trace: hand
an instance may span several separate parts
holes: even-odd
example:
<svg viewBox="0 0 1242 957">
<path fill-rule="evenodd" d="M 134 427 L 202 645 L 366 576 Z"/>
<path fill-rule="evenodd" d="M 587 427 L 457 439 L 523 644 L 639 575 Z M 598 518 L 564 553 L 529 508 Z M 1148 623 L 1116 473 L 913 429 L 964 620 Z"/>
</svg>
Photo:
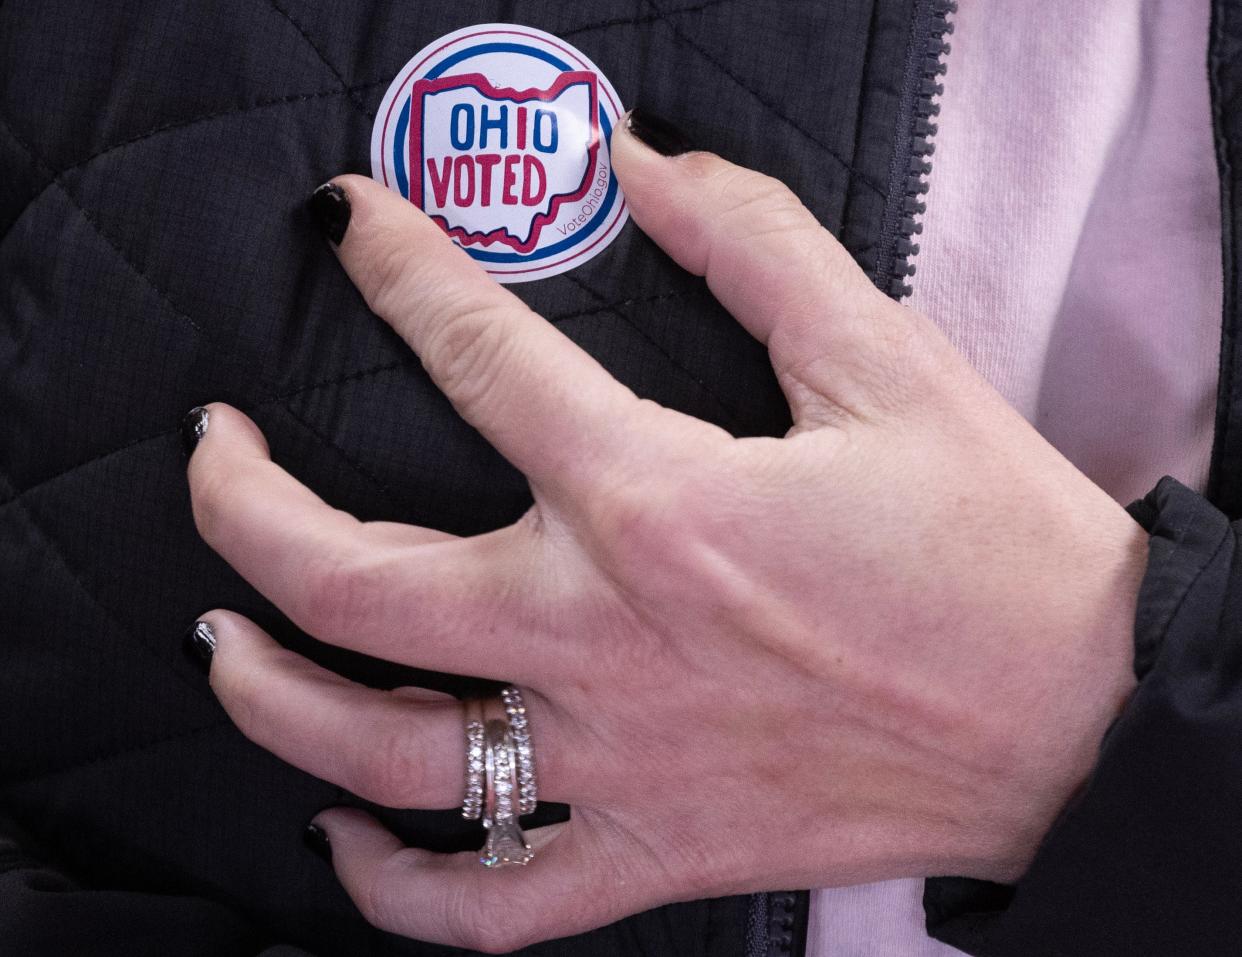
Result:
<svg viewBox="0 0 1242 957">
<path fill-rule="evenodd" d="M 530 867 L 485 871 L 472 854 L 442 855 L 408 848 L 357 808 L 321 811 L 338 877 L 369 921 L 395 933 L 494 952 L 581 931 L 672 900 L 933 874 L 1016 879 L 1064 803 L 1090 772 L 1102 734 L 1133 688 L 1131 628 L 1146 539 L 1127 514 L 1052 449 L 982 381 L 927 320 L 884 297 L 782 184 L 702 152 L 666 159 L 620 128 L 613 138 L 614 162 L 638 225 L 710 290 L 768 349 L 796 422 L 786 438 L 742 438 L 636 397 L 565 337 L 483 273 L 414 207 L 364 177 L 339 178 L 353 210 L 338 256 L 372 308 L 406 340 L 459 412 L 528 477 L 536 504 L 516 525 L 470 539 L 393 523 L 362 523 L 324 503 L 272 461 L 260 431 L 238 411 L 218 404 L 189 468 L 195 518 L 204 539 L 300 627 L 324 641 L 424 668 L 517 682 L 526 688 L 543 798 L 573 805 L 572 821 L 532 833 L 539 857 Z M 243 733 L 291 763 L 385 806 L 447 808 L 461 801 L 464 747 L 459 704 L 410 689 L 387 693 L 355 685 L 282 648 L 247 620 L 220 610 L 205 616 L 217 635 L 210 684 Z"/>
</svg>

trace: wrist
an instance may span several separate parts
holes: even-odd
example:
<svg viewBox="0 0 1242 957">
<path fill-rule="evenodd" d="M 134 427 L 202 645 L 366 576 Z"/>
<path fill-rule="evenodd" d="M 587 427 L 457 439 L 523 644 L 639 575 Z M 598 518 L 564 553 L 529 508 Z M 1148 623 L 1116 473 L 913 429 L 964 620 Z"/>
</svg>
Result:
<svg viewBox="0 0 1242 957">
<path fill-rule="evenodd" d="M 1031 645 L 1040 660 L 1027 676 L 1030 691 L 1016 700 L 1020 707 L 1002 708 L 998 715 L 976 714 L 976 721 L 986 726 L 996 760 L 991 780 L 980 790 L 973 817 L 989 826 L 984 834 L 976 824 L 968 827 L 961 846 L 966 852 L 960 868 L 952 873 L 1005 883 L 1014 882 L 1027 870 L 1046 834 L 1085 785 L 1097 763 L 1103 738 L 1137 687 L 1134 671 L 1134 622 L 1139 590 L 1147 562 L 1147 533 L 1118 506 L 1110 502 L 1108 511 L 1096 521 L 1078 526 L 1078 542 L 1063 553 L 1070 556 L 1063 581 L 1033 583 L 1047 595 L 1048 615 L 1037 620 Z"/>
</svg>

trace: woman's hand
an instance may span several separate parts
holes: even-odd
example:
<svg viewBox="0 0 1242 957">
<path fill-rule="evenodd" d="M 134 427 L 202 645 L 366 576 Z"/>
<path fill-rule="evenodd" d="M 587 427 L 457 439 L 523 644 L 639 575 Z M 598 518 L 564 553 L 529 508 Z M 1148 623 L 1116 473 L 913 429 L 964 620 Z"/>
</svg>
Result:
<svg viewBox="0 0 1242 957">
<path fill-rule="evenodd" d="M 419 667 L 517 682 L 527 690 L 542 797 L 573 805 L 572 821 L 532 833 L 539 857 L 530 867 L 484 870 L 475 857 L 408 849 L 356 808 L 321 812 L 339 878 L 370 922 L 399 934 L 495 952 L 588 929 L 671 900 L 942 873 L 1013 880 L 1093 762 L 1102 735 L 1133 687 L 1131 622 L 1146 549 L 1140 527 L 1017 416 L 925 319 L 879 294 L 837 243 L 780 183 L 702 152 L 664 158 L 619 128 L 612 151 L 636 224 L 696 275 L 768 350 L 796 421 L 787 437 L 734 439 L 718 428 L 635 397 L 574 344 L 483 273 L 413 206 L 366 178 L 340 177 L 352 214 L 337 252 L 374 311 L 402 335 L 461 414 L 528 476 L 536 504 L 516 525 L 471 539 L 393 523 L 362 523 L 324 503 L 271 460 L 261 433 L 239 411 L 217 404 L 189 468 L 195 518 L 205 539 L 302 629 L 325 641 Z M 294 764 L 386 806 L 448 808 L 461 801 L 465 749 L 460 705 L 433 694 L 361 688 L 284 649 L 240 616 L 219 610 L 206 616 L 217 637 L 210 684 L 245 735 Z"/>
</svg>

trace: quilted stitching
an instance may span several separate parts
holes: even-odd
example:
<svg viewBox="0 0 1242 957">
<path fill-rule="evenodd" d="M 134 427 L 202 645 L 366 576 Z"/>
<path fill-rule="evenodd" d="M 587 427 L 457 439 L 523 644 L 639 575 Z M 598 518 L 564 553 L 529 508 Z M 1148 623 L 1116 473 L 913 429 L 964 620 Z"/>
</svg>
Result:
<svg viewBox="0 0 1242 957">
<path fill-rule="evenodd" d="M 300 263 L 302 281 L 274 307 L 293 321 L 273 328 L 283 346 L 301 350 L 249 380 L 234 403 L 260 419 L 273 447 L 292 468 L 309 467 L 287 453 L 292 447 L 324 450 L 308 480 L 331 495 L 346 495 L 345 476 L 386 514 L 401 518 L 436 490 L 407 475 L 410 460 L 400 445 L 410 425 L 432 431 L 420 439 L 439 455 L 482 442 L 449 420 L 414 357 L 367 316 L 325 258 Z M 617 371 L 660 384 L 662 400 L 741 431 L 780 430 L 780 419 L 769 414 L 773 384 L 747 364 L 761 353 L 715 304 L 702 282 L 685 276 L 653 252 L 632 227 L 607 257 L 521 293 L 588 350 L 626 358 Z M 88 188 L 119 171 L 143 168 L 166 144 L 188 142 L 212 123 L 271 116 L 273 127 L 296 144 L 319 147 L 301 126 L 331 107 L 337 116 L 371 117 L 378 93 L 414 47 L 377 48 L 367 66 L 345 70 L 324 12 L 289 0 L 269 0 L 259 13 L 239 3 L 237 9 L 261 30 L 295 30 L 340 88 L 316 89 L 318 68 L 310 56 L 288 82 L 307 91 L 265 96 L 168 120 L 123 137 L 55 170 L 36 147 L 23 141 L 5 114 L 0 121 L 43 175 L 0 237 L 0 249 L 15 242 L 14 225 L 30 216 L 40 225 L 62 206 L 39 202 L 47 192 L 60 192 L 99 237 L 107 268 L 136 277 L 173 317 L 200 338 L 203 357 L 224 368 L 243 347 L 221 339 L 209 310 L 177 306 L 185 291 L 165 260 L 145 258 L 128 240 L 134 225 Z M 838 167 L 866 190 L 883 192 L 878 179 L 843 159 L 855 140 L 821 127 L 794 109 L 784 109 L 726 50 L 691 29 L 708 17 L 749 15 L 749 7 L 734 0 L 707 0 L 678 8 L 650 0 L 614 17 L 599 5 L 577 23 L 556 30 L 563 37 L 633 29 L 635 50 L 657 42 L 691 51 L 692 73 L 720 76 L 723 102 L 744 103 L 793 135 L 775 137 L 787 157 L 801 149 L 809 169 Z M 51 520 L 58 504 L 104 497 L 109 469 L 91 467 L 120 460 L 130 468 L 158 472 L 174 454 L 176 410 L 168 409 L 169 428 L 136 437 L 104 432 L 115 446 L 71 464 L 42 462 L 44 477 L 24 475 L 25 489 L 0 476 L 10 487 L 0 512 L 11 506 L 25 518 L 84 594 L 129 640 L 167 666 L 166 647 L 141 628 L 127 629 L 107 609 L 117 595 L 102 597 L 80 576 L 55 536 L 72 545 L 65 529 L 45 529 L 29 512 L 27 496 L 39 492 L 38 512 Z M 481 448 L 425 465 L 426 474 L 446 466 L 449 486 L 460 471 L 487 461 L 494 486 L 483 494 L 467 481 L 460 487 L 484 523 L 523 503 L 524 485 Z M 85 758 L 56 762 L 19 782 L 27 783 L 105 764 L 116 758 L 211 734 L 232 724 L 224 721 L 160 730 L 157 736 L 97 750 Z M 631 951 L 638 939 L 630 924 L 595 936 L 601 954 Z M 326 149 L 314 162 L 332 172 L 343 167 L 341 154 Z M 375 953 L 408 952 L 381 935 L 372 935 Z M 313 368 L 313 381 L 288 384 L 287 372 Z M 806 183 L 841 181 L 841 173 L 808 173 Z M 304 320 L 309 306 L 334 314 L 311 324 Z M 384 76 L 355 85 L 351 72 Z M 565 953 L 555 942 L 538 949 L 549 954 Z M 643 916 L 638 923 L 650 930 L 660 918 Z M 684 910 L 696 927 L 705 912 Z M 324 367 L 347 364 L 363 367 L 343 372 Z M 247 211 L 240 209 L 234 224 L 244 228 Z M 365 152 L 347 162 L 364 169 Z M 501 503 L 487 512 L 487 493 Z M 811 4 L 789 4 L 789 10 L 811 10 Z M 584 321 L 605 314 L 617 322 Z M 25 228 L 22 237 L 45 234 Z"/>
<path fill-rule="evenodd" d="M 174 315 L 201 334 L 204 328 L 171 300 L 168 294 L 140 267 L 134 263 L 84 206 L 59 182 L 65 173 L 87 167 L 97 159 L 160 135 L 185 130 L 207 122 L 276 106 L 289 106 L 329 96 L 345 95 L 369 119 L 374 113 L 360 104 L 356 94 L 388 82 L 383 79 L 352 85 L 316 43 L 304 25 L 274 0 L 268 3 L 297 30 L 341 85 L 339 89 L 292 94 L 163 124 L 106 147 L 81 160 L 56 172 L 2 115 L 0 121 L 38 164 L 52 174 L 49 182 L 25 204 L 18 220 L 48 188 L 55 187 L 73 205 L 125 267 L 141 278 Z M 730 1 L 721 0 L 675 9 L 662 9 L 649 0 L 650 14 L 587 23 L 565 32 L 569 35 L 626 24 L 663 23 L 716 70 L 740 86 L 773 115 L 787 123 L 851 171 L 856 172 L 825 143 L 784 114 L 768 100 L 686 35 L 670 18 L 676 14 L 699 13 Z M 688 377 L 713 400 L 732 422 L 737 414 L 698 377 L 675 359 L 667 350 L 618 307 L 702 295 L 701 290 L 667 293 L 611 301 L 574 276 L 566 277 L 594 298 L 598 305 L 551 318 L 556 323 L 609 311 L 626 323 L 680 373 Z M 138 438 L 59 472 L 11 495 L 0 506 L 19 503 L 24 495 L 115 454 L 173 434 L 174 428 L 154 435 Z M 370 470 L 340 448 L 285 403 L 285 407 L 300 425 L 313 433 L 318 440 L 334 447 L 349 465 L 387 495 L 387 485 Z M 387 363 L 375 369 L 345 374 L 333 381 L 314 384 L 264 400 L 262 406 L 309 389 L 324 387 L 394 367 L 401 363 Z M 866 179 L 862 180 L 873 189 L 879 188 Z"/>
<path fill-rule="evenodd" d="M 559 33 L 563 39 L 568 39 L 583 33 L 620 26 L 641 26 L 663 20 L 667 17 L 683 14 L 701 13 L 728 3 L 740 2 L 737 0 L 709 0 L 702 3 L 655 13 L 613 18 L 577 26 Z"/>
<path fill-rule="evenodd" d="M 147 641 L 138 639 L 136 630 L 121 622 L 114 611 L 105 605 L 77 568 L 70 562 L 54 538 L 37 519 L 33 511 L 24 503 L 19 503 L 23 516 L 48 553 L 61 565 L 81 592 L 115 629 L 163 666 L 167 659 Z M 173 672 L 177 678 L 197 695 L 207 700 L 212 700 L 210 693 L 201 683 L 192 682 L 178 672 Z"/>
<path fill-rule="evenodd" d="M 197 334 L 204 335 L 204 329 L 181 309 L 172 302 L 165 291 L 156 285 L 146 273 L 129 259 L 117 244 L 102 228 L 94 217 L 54 177 L 50 182 L 78 212 L 105 244 L 124 264 L 133 273 L 150 288 L 172 313 L 191 327 Z M 14 139 L 27 151 L 36 164 L 50 170 L 50 166 L 37 150 L 16 133 L 4 116 L 0 114 L 0 122 Z"/>
<path fill-rule="evenodd" d="M 834 148 L 792 118 L 779 106 L 741 77 L 732 69 L 712 54 L 669 18 L 674 11 L 663 11 L 654 0 L 643 0 L 652 9 L 655 20 L 664 24 L 687 47 L 694 51 L 719 74 L 731 81 L 747 93 L 772 116 L 786 124 L 816 146 L 827 156 L 839 164 L 862 184 L 881 196 L 886 195 L 886 188 L 838 154 Z"/>
<path fill-rule="evenodd" d="M 336 387 L 345 383 L 368 377 L 409 365 L 416 360 L 410 357 L 384 363 L 380 365 L 345 373 L 297 387 L 243 408 L 245 412 L 251 413 L 266 406 L 284 401 L 307 392 Z M 10 505 L 27 495 L 47 485 L 110 457 L 138 446 L 175 436 L 179 430 L 176 426 L 152 435 L 136 438 L 120 446 L 94 456 L 41 480 L 34 485 L 21 490 L 0 502 L 0 508 Z"/>
<path fill-rule="evenodd" d="M 338 443 L 295 410 L 290 402 L 284 402 L 281 407 L 295 422 L 309 433 L 314 439 L 335 452 L 348 467 L 361 476 L 382 496 L 388 506 L 395 509 L 397 505 L 392 496 L 392 491 L 388 484 L 354 456 L 344 450 Z"/>
<path fill-rule="evenodd" d="M 60 179 L 68 173 L 81 169 L 110 154 L 166 133 L 182 130 L 220 119 L 245 115 L 262 109 L 357 93 L 390 83 L 392 78 L 383 78 L 352 86 L 264 99 L 248 105 L 228 108 L 176 121 L 168 122 L 108 146 L 82 159 L 59 170 L 29 197 L 0 238 L 0 246 L 30 207 L 51 187 L 59 184 Z M 33 156 L 37 156 L 0 113 L 0 121 L 14 138 Z"/>
<path fill-rule="evenodd" d="M 375 112 L 358 99 L 356 93 L 356 88 L 351 85 L 333 63 L 328 58 L 303 25 L 275 0 L 267 0 L 270 6 L 281 16 L 293 26 L 327 68 L 336 78 L 341 85 L 342 92 L 347 93 L 350 101 L 361 114 L 371 120 L 375 119 Z"/>
<path fill-rule="evenodd" d="M 230 730 L 236 733 L 235 727 L 227 717 L 207 724 L 178 730 L 170 734 L 161 734 L 151 739 L 116 749 L 111 749 L 83 760 L 49 766 L 19 777 L 0 781 L 0 787 L 16 788 L 59 775 L 102 764 L 201 735 L 221 730 Z"/>
<path fill-rule="evenodd" d="M 708 396 L 725 415 L 730 426 L 737 427 L 737 414 L 721 396 L 674 356 L 628 315 L 620 310 L 620 303 L 610 303 L 605 296 L 577 277 L 570 274 L 565 278 L 601 303 L 597 310 L 610 312 L 631 327 L 639 337 L 657 351 L 673 368 L 696 384 L 704 394 Z M 695 293 L 678 294 L 666 293 L 651 297 L 651 301 L 664 301 L 671 298 L 687 298 Z"/>
</svg>

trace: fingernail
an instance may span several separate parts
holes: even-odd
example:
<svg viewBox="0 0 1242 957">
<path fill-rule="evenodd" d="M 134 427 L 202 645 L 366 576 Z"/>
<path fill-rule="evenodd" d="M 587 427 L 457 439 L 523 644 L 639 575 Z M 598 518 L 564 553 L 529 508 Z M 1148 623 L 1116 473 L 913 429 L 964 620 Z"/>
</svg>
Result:
<svg viewBox="0 0 1242 957">
<path fill-rule="evenodd" d="M 691 151 L 692 146 L 680 129 L 665 119 L 638 106 L 630 112 L 627 122 L 627 128 L 636 138 L 661 155 L 671 157 Z"/>
<path fill-rule="evenodd" d="M 183 642 L 183 649 L 192 662 L 205 674 L 209 672 L 211 662 L 216 645 L 216 639 L 212 629 L 206 621 L 198 621 L 187 633 Z"/>
<path fill-rule="evenodd" d="M 328 182 L 318 187 L 312 194 L 308 202 L 308 209 L 314 221 L 326 238 L 335 245 L 339 245 L 343 239 L 350 221 L 351 209 L 348 197 L 343 189 L 335 183 Z"/>
<path fill-rule="evenodd" d="M 332 857 L 331 848 L 326 831 L 315 823 L 309 823 L 303 831 L 303 841 L 308 848 L 325 862 L 331 863 Z"/>
<path fill-rule="evenodd" d="M 200 406 L 192 409 L 186 414 L 181 423 L 180 430 L 183 446 L 187 457 L 191 455 L 207 431 L 209 420 L 209 411 L 205 408 Z"/>
</svg>

